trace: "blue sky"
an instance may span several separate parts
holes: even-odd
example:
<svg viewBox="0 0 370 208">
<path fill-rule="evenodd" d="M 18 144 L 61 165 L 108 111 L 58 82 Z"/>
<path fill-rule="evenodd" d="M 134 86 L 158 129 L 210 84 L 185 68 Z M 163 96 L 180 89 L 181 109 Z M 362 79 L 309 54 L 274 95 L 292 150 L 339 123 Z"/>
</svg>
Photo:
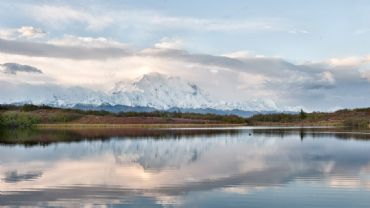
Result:
<svg viewBox="0 0 370 208">
<path fill-rule="evenodd" d="M 147 0 L 149 1 L 4 1 L 0 3 L 0 63 L 15 62 L 32 66 L 41 69 L 48 78 L 28 78 L 0 77 L 4 80 L 19 80 L 40 83 L 50 81 L 63 85 L 80 85 L 104 89 L 116 79 L 130 79 L 141 74 L 154 71 L 182 77 L 198 83 L 219 98 L 240 100 L 253 99 L 270 99 L 284 107 L 300 106 L 312 110 L 327 110 L 343 107 L 370 106 L 368 74 L 370 21 L 370 2 L 363 0 L 334 0 L 290 1 L 286 0 L 232 1 L 210 0 L 194 1 Z M 112 54 L 111 58 L 99 58 L 99 53 L 89 57 L 68 57 L 70 51 L 64 47 L 91 47 L 104 48 Z M 185 52 L 186 57 L 163 52 Z M 244 65 L 227 65 L 234 61 L 241 61 Z M 85 76 L 84 80 L 69 78 L 78 75 Z M 63 47 L 58 51 L 48 51 L 54 46 Z M 38 51 L 42 50 L 42 54 L 28 53 L 30 49 Z M 348 95 L 352 100 L 345 99 L 338 95 Z M 213 75 L 214 83 L 205 78 Z M 117 49 L 123 53 L 114 55 Z M 103 75 L 104 80 L 95 80 Z M 224 57 L 231 59 L 224 62 Z"/>
</svg>

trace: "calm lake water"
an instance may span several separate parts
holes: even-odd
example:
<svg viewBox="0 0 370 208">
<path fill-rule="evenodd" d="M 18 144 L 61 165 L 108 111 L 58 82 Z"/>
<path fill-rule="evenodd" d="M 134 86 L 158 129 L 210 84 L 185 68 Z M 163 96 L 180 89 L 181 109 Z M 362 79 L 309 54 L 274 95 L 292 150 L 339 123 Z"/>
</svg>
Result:
<svg viewBox="0 0 370 208">
<path fill-rule="evenodd" d="M 121 207 L 284 207 L 365 207 L 370 208 L 370 134 L 333 129 L 257 128 L 246 128 L 223 129 L 119 130 L 44 131 L 0 132 L 0 206 L 66 206 L 71 207 L 107 205 Z"/>
</svg>

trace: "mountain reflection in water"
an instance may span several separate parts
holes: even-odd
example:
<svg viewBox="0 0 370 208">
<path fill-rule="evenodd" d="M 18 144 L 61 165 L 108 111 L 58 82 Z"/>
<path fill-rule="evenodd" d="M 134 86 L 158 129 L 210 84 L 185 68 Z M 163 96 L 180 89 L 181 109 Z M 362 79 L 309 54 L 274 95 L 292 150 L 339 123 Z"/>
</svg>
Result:
<svg viewBox="0 0 370 208">
<path fill-rule="evenodd" d="M 228 128 L 223 129 L 194 129 L 142 130 L 137 129 L 52 131 L 4 132 L 0 134 L 0 192 L 0 205 L 67 206 L 94 205 L 130 205 L 142 207 L 149 206 L 219 207 L 232 206 L 270 207 L 274 205 L 284 207 L 310 207 L 314 206 L 335 207 L 367 207 L 370 203 L 370 144 L 368 134 L 335 129 L 317 128 Z"/>
</svg>

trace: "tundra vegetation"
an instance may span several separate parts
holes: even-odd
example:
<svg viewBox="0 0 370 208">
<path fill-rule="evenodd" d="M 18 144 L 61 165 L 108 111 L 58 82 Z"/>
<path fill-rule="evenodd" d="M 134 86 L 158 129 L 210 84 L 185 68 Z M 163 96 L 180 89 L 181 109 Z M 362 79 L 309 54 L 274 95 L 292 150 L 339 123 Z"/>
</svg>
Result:
<svg viewBox="0 0 370 208">
<path fill-rule="evenodd" d="M 25 105 L 21 106 L 7 105 L 0 105 L 0 126 L 4 127 L 19 128 L 26 128 L 31 127 L 37 124 L 63 124 L 67 123 L 80 124 L 94 124 L 98 123 L 113 124 L 155 124 L 159 123 L 164 124 L 226 124 L 244 124 L 248 121 L 246 119 L 235 115 L 226 115 L 206 114 L 192 113 L 170 112 L 161 111 L 147 112 L 127 112 L 113 113 L 106 111 L 96 111 L 88 110 L 88 111 L 73 109 L 56 108 L 48 106 Z"/>
<path fill-rule="evenodd" d="M 358 109 L 346 109 L 340 110 L 333 112 L 317 112 L 307 113 L 302 110 L 296 114 L 281 113 L 273 114 L 259 114 L 248 118 L 248 123 L 252 125 L 285 125 L 292 126 L 296 125 L 315 126 L 335 126 L 355 128 L 368 128 L 370 123 L 370 108 L 360 108 Z"/>
<path fill-rule="evenodd" d="M 201 114 L 197 113 L 167 112 L 163 111 L 145 112 L 126 112 L 114 113 L 106 111 L 99 111 L 57 108 L 47 106 L 25 105 L 21 106 L 9 105 L 0 105 L 0 127 L 13 128 L 27 128 L 32 127 L 38 124 L 69 124 L 73 125 L 82 124 L 123 124 L 125 125 L 134 124 L 230 124 L 254 125 L 259 126 L 263 125 L 286 126 L 338 126 L 356 128 L 368 128 L 370 123 L 370 108 L 354 109 L 345 109 L 334 112 L 317 112 L 307 113 L 302 110 L 297 113 L 258 114 L 249 118 L 245 118 L 234 115 Z"/>
</svg>

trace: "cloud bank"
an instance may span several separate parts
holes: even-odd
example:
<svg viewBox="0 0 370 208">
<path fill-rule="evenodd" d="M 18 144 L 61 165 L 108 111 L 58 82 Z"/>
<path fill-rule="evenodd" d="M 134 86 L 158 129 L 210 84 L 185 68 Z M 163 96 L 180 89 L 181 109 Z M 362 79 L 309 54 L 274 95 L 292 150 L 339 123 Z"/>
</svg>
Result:
<svg viewBox="0 0 370 208">
<path fill-rule="evenodd" d="M 29 56 L 34 57 L 51 57 L 55 58 L 78 59 L 104 59 L 120 57 L 127 55 L 129 53 L 126 48 L 114 47 L 92 47 L 64 45 L 60 45 L 44 43 L 24 41 L 0 39 L 0 52 L 14 54 Z"/>
</svg>

